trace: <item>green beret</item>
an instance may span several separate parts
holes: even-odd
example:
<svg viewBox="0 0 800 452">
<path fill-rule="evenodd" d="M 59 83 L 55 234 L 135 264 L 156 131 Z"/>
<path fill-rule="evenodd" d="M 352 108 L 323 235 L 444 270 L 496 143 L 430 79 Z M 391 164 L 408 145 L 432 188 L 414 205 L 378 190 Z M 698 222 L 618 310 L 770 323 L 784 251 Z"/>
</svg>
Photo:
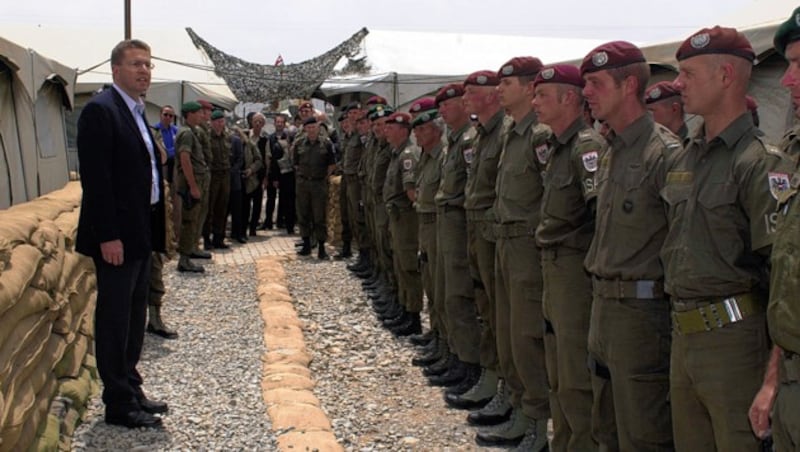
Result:
<svg viewBox="0 0 800 452">
<path fill-rule="evenodd" d="M 373 121 L 379 119 L 383 117 L 387 117 L 393 113 L 394 113 L 394 109 L 392 107 L 384 105 L 373 105 L 369 110 L 367 118 Z"/>
<path fill-rule="evenodd" d="M 189 101 L 191 102 L 186 102 L 181 106 L 181 110 L 183 114 L 194 112 L 196 112 L 202 109 L 203 108 L 201 104 L 195 101 Z"/>
<path fill-rule="evenodd" d="M 412 128 L 425 124 L 432 121 L 438 117 L 438 109 L 431 109 L 417 114 L 411 123 Z"/>
<path fill-rule="evenodd" d="M 224 113 L 223 111 L 219 109 L 215 109 L 211 114 L 211 120 L 214 120 L 224 118 Z"/>
<path fill-rule="evenodd" d="M 800 6 L 794 10 L 789 18 L 778 27 L 774 39 L 774 46 L 776 51 L 783 56 L 785 56 L 785 50 L 789 43 L 800 40 Z"/>
</svg>

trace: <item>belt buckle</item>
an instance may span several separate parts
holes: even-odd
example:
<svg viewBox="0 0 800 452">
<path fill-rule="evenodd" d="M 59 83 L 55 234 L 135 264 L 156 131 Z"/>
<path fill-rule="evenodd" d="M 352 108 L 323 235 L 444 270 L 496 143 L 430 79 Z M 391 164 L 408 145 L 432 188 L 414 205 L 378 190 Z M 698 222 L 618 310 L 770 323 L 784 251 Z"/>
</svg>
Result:
<svg viewBox="0 0 800 452">
<path fill-rule="evenodd" d="M 737 301 L 735 297 L 729 297 L 722 300 L 722 303 L 731 322 L 742 321 L 743 317 Z"/>
</svg>

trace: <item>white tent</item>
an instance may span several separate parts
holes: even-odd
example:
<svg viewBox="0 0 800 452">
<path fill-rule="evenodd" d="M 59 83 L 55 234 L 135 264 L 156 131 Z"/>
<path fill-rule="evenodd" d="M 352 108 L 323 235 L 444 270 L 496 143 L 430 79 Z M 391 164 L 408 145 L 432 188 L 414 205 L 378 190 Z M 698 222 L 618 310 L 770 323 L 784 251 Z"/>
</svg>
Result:
<svg viewBox="0 0 800 452">
<path fill-rule="evenodd" d="M 65 110 L 73 108 L 73 103 L 76 74 L 73 69 L 0 37 L 0 123 L 0 180 L 5 182 L 0 184 L 0 208 L 27 201 L 56 189 L 62 188 L 69 178 L 67 166 L 67 146 L 65 128 Z"/>
<path fill-rule="evenodd" d="M 523 55 L 536 55 L 546 64 L 581 57 L 590 50 L 603 42 L 602 40 L 512 36 L 477 34 L 371 30 L 361 44 L 361 52 L 355 59 L 364 57 L 370 74 L 333 78 L 322 85 L 321 90 L 337 104 L 336 96 L 353 97 L 368 97 L 374 94 L 384 96 L 394 105 L 401 107 L 424 95 L 431 93 L 446 83 L 463 80 L 469 73 L 483 69 L 496 70 L 511 57 Z"/>
<path fill-rule="evenodd" d="M 133 37 L 145 41 L 151 46 L 154 65 L 151 87 L 147 95 L 148 109 L 148 118 L 157 119 L 160 106 L 169 105 L 178 107 L 181 103 L 202 98 L 231 111 L 238 102 L 224 81 L 215 75 L 210 63 L 192 43 L 188 35 L 181 27 L 160 29 L 134 29 Z M 111 50 L 123 37 L 122 29 L 101 26 L 84 27 L 49 25 L 44 26 L 24 25 L 4 25 L 2 30 L 4 35 L 24 45 L 38 49 L 47 54 L 57 56 L 60 60 L 79 71 L 76 93 L 76 103 L 80 108 L 94 92 L 112 81 L 109 59 Z"/>
</svg>

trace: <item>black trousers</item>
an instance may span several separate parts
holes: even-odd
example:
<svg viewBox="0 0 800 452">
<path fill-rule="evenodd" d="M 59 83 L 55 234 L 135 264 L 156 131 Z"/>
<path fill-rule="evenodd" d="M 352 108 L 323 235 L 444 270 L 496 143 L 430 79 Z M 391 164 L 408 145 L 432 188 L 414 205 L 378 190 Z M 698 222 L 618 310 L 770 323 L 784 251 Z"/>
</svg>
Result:
<svg viewBox="0 0 800 452">
<path fill-rule="evenodd" d="M 140 358 L 144 337 L 151 268 L 151 256 L 137 260 L 125 259 L 123 265 L 115 266 L 108 264 L 100 257 L 94 259 L 97 277 L 97 298 L 95 314 L 95 343 L 97 367 L 104 386 L 102 398 L 106 406 L 106 414 L 120 415 L 139 408 L 139 401 L 143 395 L 141 388 L 142 378 L 136 368 Z"/>
<path fill-rule="evenodd" d="M 245 221 L 242 211 L 244 202 L 243 198 L 243 194 L 241 190 L 231 190 L 229 199 L 228 208 L 231 219 L 231 238 L 237 238 L 245 236 L 246 231 L 244 227 Z"/>
<path fill-rule="evenodd" d="M 278 189 L 274 187 L 272 180 L 269 180 L 266 188 L 267 200 L 266 200 L 264 224 L 269 227 L 272 227 L 276 204 L 277 197 L 277 193 Z M 279 207 L 278 216 L 278 221 L 281 222 L 280 215 L 280 209 Z"/>
<path fill-rule="evenodd" d="M 296 224 L 296 184 L 294 172 L 281 174 L 278 193 L 278 223 L 282 223 L 288 232 L 293 230 Z"/>
<path fill-rule="evenodd" d="M 252 233 L 256 230 L 261 212 L 263 199 L 263 189 L 260 184 L 254 191 L 243 196 L 243 204 L 242 213 L 245 221 L 243 225 L 245 229 L 249 226 L 249 229 Z"/>
</svg>

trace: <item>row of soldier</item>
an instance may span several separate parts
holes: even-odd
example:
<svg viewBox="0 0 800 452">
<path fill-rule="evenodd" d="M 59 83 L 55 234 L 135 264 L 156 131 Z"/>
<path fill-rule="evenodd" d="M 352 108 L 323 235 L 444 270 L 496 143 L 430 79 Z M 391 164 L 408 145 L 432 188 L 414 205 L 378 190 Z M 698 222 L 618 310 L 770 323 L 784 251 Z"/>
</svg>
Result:
<svg viewBox="0 0 800 452">
<path fill-rule="evenodd" d="M 609 450 L 760 451 L 772 428 L 779 451 L 800 448 L 800 419 L 790 408 L 798 406 L 800 370 L 796 259 L 792 255 L 800 221 L 793 198 L 800 180 L 796 173 L 796 130 L 789 133 L 779 149 L 767 143 L 748 109 L 746 95 L 755 54 L 746 37 L 735 29 L 716 27 L 695 32 L 678 48 L 679 73 L 674 82 L 648 86 L 650 69 L 639 47 L 619 40 L 592 49 L 580 66 L 543 64 L 535 57 L 514 57 L 496 71 L 481 70 L 412 105 L 409 113 L 393 111 L 382 98 L 371 98 L 366 112 L 356 104 L 347 105 L 343 119 L 344 197 L 360 259 L 348 267 L 361 277 L 378 317 L 389 330 L 423 347 L 414 361 L 434 385 L 444 386 L 447 405 L 469 410 L 468 423 L 479 426 L 475 441 L 486 446 L 512 445 L 521 450 Z M 775 35 L 776 48 L 791 63 L 783 80 L 797 106 L 800 94 L 800 8 Z M 691 136 L 683 123 L 683 111 L 702 117 L 703 125 Z M 430 330 L 421 335 L 423 292 L 429 301 Z M 605 129 L 601 134 L 584 119 L 585 108 Z M 548 446 L 547 419 L 552 419 L 554 435 Z"/>
</svg>

